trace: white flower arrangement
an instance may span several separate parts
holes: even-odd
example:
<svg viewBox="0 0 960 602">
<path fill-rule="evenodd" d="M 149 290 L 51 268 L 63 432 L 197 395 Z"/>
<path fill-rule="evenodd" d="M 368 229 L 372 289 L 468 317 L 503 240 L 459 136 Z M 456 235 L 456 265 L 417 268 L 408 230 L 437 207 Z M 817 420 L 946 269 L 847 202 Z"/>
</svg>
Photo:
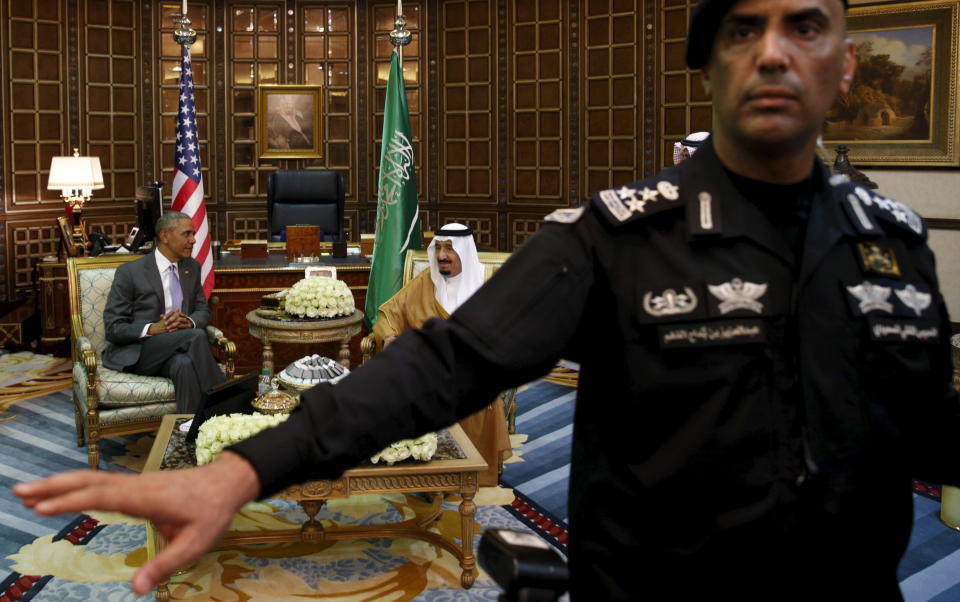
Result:
<svg viewBox="0 0 960 602">
<path fill-rule="evenodd" d="M 436 452 L 439 439 L 435 433 L 428 433 L 417 438 L 399 441 L 392 444 L 371 458 L 371 462 L 375 464 L 382 460 L 389 465 L 410 458 L 422 461 L 430 461 Z"/>
<path fill-rule="evenodd" d="M 259 413 L 249 414 L 234 413 L 229 415 L 216 416 L 204 422 L 200 427 L 196 442 L 196 451 L 197 465 L 203 465 L 213 461 L 225 448 L 248 438 L 267 428 L 276 426 L 288 418 L 289 414 L 268 415 Z"/>
<path fill-rule="evenodd" d="M 350 315 L 355 311 L 354 297 L 346 283 L 338 279 L 325 277 L 309 277 L 301 280 L 292 287 L 284 298 L 284 311 L 291 315 L 306 318 L 331 318 Z"/>
</svg>

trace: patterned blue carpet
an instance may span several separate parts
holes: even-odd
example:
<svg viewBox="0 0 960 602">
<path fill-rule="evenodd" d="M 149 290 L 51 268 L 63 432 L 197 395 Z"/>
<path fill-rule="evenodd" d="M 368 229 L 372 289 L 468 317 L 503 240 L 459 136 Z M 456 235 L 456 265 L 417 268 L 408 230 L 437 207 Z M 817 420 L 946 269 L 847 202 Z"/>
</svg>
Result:
<svg viewBox="0 0 960 602">
<path fill-rule="evenodd" d="M 523 462 L 505 464 L 500 482 L 533 500 L 539 507 L 564 524 L 568 523 L 567 502 L 567 489 L 569 477 L 573 418 L 576 390 L 570 387 L 539 380 L 517 394 L 517 405 L 516 432 L 528 435 L 528 439 L 521 448 Z"/>
<path fill-rule="evenodd" d="M 62 471 L 88 468 L 86 449 L 77 447 L 73 435 L 76 429 L 69 392 L 60 392 L 32 400 L 19 402 L 9 410 L 18 417 L 0 424 L 0 516 L 0 572 L 8 572 L 10 563 L 7 557 L 38 537 L 58 532 L 70 519 L 63 517 L 42 517 L 23 507 L 12 495 L 10 488 L 16 483 L 51 475 Z M 102 455 L 108 458 L 125 454 L 125 442 L 136 437 L 106 439 L 101 445 Z M 123 471 L 123 466 L 109 465 L 110 470 Z"/>
<path fill-rule="evenodd" d="M 538 380 L 517 395 L 517 432 L 528 434 L 529 438 L 522 448 L 523 462 L 505 464 L 501 481 L 516 490 L 520 498 L 529 498 L 530 503 L 548 517 L 567 526 L 567 485 L 569 474 L 575 390 L 570 387 Z M 940 501 L 914 494 L 914 527 L 908 550 L 897 573 L 906 602 L 960 602 L 960 533 L 944 526 L 938 518 Z"/>
</svg>

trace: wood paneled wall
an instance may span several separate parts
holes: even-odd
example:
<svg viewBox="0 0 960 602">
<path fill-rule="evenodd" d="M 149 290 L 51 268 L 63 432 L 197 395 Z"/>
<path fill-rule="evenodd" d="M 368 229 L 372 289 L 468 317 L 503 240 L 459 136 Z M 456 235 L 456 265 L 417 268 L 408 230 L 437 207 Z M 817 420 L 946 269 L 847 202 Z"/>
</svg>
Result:
<svg viewBox="0 0 960 602">
<path fill-rule="evenodd" d="M 576 206 L 594 190 L 624 184 L 669 163 L 672 143 L 690 131 L 709 128 L 710 108 L 698 77 L 683 68 L 683 51 L 690 4 L 689 0 L 407 0 L 403 6 L 415 40 L 403 52 L 424 229 L 431 229 L 451 220 L 468 223 L 477 231 L 480 244 L 511 251 L 540 227 L 543 216 L 558 207 Z M 341 170 L 347 181 L 346 229 L 352 240 L 373 229 L 383 104 L 395 2 L 368 0 L 191 0 L 189 14 L 200 36 L 192 51 L 205 191 L 213 236 L 217 239 L 264 236 L 266 176 L 276 168 Z M 137 184 L 162 179 L 169 194 L 177 97 L 179 47 L 172 41 L 173 20 L 180 3 L 131 0 L 0 0 L 2 170 L 1 174 L 0 301 L 31 289 L 34 262 L 57 251 L 55 217 L 63 212 L 61 200 L 46 187 L 50 158 L 78 147 L 82 154 L 100 156 L 106 183 L 85 210 L 89 226 L 122 236 L 134 222 L 132 200 Z M 324 85 L 324 159 L 261 161 L 256 142 L 257 85 L 270 83 Z"/>
</svg>

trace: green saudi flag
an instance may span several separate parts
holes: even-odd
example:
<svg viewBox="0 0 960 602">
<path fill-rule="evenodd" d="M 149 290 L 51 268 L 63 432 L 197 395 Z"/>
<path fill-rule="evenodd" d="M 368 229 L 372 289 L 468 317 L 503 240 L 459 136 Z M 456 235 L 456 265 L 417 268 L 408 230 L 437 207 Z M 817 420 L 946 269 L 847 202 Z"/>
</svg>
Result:
<svg viewBox="0 0 960 602">
<path fill-rule="evenodd" d="M 405 88 L 398 54 L 393 51 L 389 71 L 384 112 L 374 249 L 365 305 L 365 323 L 370 329 L 376 320 L 379 307 L 402 287 L 402 272 L 405 254 L 408 249 L 421 249 L 422 237 L 419 221 L 414 157 Z"/>
</svg>

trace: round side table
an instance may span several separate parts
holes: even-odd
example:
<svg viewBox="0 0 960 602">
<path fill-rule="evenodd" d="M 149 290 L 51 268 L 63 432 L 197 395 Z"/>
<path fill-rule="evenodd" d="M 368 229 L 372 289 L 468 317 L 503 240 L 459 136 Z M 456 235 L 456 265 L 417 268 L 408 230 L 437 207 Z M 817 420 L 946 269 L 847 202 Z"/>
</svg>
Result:
<svg viewBox="0 0 960 602">
<path fill-rule="evenodd" d="M 345 367 L 350 368 L 350 358 L 349 343 L 352 337 L 360 333 L 363 313 L 357 309 L 351 316 L 333 319 L 304 320 L 271 318 L 258 314 L 256 309 L 245 314 L 250 335 L 263 341 L 262 365 L 272 376 L 274 372 L 272 342 L 305 344 L 340 341 L 338 360 Z"/>
</svg>

